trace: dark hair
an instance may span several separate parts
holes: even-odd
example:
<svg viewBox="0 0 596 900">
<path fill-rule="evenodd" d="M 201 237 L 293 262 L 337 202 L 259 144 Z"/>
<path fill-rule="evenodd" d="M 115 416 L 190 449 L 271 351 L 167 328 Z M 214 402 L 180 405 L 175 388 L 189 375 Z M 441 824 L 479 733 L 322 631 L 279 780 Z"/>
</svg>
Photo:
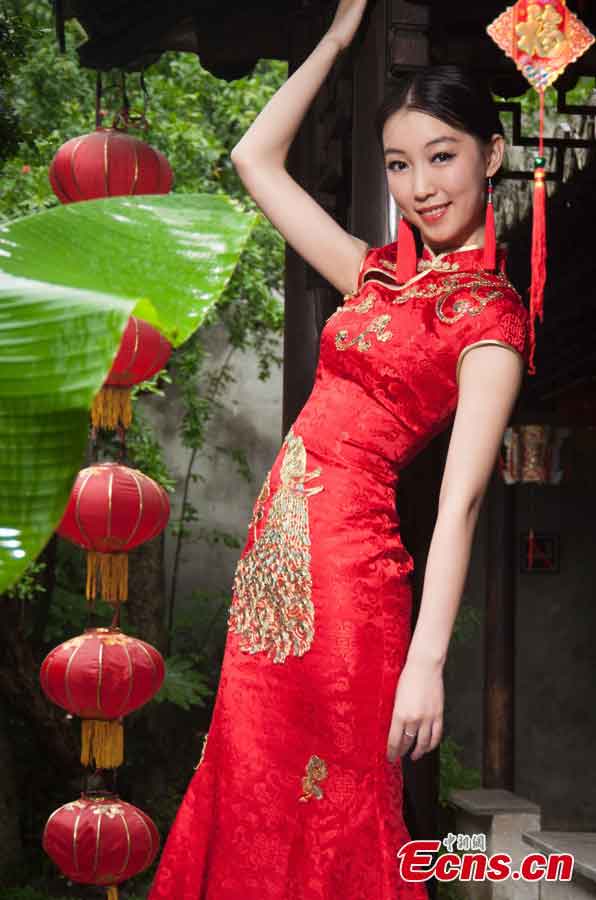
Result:
<svg viewBox="0 0 596 900">
<path fill-rule="evenodd" d="M 434 65 L 426 67 L 404 76 L 394 88 L 386 95 L 375 116 L 375 128 L 381 147 L 385 122 L 394 113 L 403 108 L 417 110 L 433 116 L 453 127 L 470 134 L 486 144 L 494 133 L 505 134 L 497 109 L 487 83 L 483 81 L 478 72 L 461 65 Z"/>
</svg>

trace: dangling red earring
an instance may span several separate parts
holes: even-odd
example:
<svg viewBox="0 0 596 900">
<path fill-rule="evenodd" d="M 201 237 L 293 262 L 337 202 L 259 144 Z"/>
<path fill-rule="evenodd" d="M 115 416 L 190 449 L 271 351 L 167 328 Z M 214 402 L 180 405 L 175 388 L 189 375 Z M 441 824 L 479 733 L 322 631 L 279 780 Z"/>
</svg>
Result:
<svg viewBox="0 0 596 900">
<path fill-rule="evenodd" d="M 396 279 L 398 283 L 403 283 L 407 281 L 415 275 L 417 271 L 417 249 L 413 231 L 411 225 L 402 215 L 399 222 L 397 236 Z"/>
<path fill-rule="evenodd" d="M 496 267 L 496 237 L 495 222 L 493 200 L 493 190 L 492 179 L 489 175 L 487 191 L 488 195 L 487 199 L 483 261 L 483 268 L 487 270 L 494 271 Z"/>
</svg>

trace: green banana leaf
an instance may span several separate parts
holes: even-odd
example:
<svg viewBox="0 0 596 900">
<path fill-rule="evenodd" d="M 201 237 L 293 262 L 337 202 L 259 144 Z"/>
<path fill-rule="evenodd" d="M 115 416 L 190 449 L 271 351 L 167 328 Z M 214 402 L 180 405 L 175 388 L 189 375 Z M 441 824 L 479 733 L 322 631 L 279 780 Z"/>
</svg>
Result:
<svg viewBox="0 0 596 900">
<path fill-rule="evenodd" d="M 225 196 L 182 194 L 177 195 L 128 197 L 89 201 L 56 208 L 0 226 L 0 593 L 12 585 L 41 551 L 59 523 L 78 470 L 84 465 L 89 409 L 110 368 L 130 313 L 150 321 L 177 347 L 199 327 L 211 306 L 218 301 L 233 273 L 256 219 L 236 208 Z"/>
<path fill-rule="evenodd" d="M 0 272 L 25 277 L 52 284 L 105 293 L 117 297 L 151 301 L 137 306 L 134 314 L 154 324 L 175 347 L 186 341 L 199 326 L 208 310 L 219 298 L 231 276 L 256 220 L 256 215 L 243 213 L 224 195 L 198 194 L 170 194 L 112 198 L 70 204 L 17 220 L 0 228 Z"/>
</svg>

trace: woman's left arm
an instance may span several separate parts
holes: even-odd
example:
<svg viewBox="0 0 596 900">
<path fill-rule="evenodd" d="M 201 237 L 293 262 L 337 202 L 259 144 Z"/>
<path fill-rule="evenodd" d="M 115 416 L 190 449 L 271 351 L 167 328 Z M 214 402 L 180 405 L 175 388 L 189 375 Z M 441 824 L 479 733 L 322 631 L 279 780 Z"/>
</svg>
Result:
<svg viewBox="0 0 596 900">
<path fill-rule="evenodd" d="M 443 720 L 443 669 L 468 570 L 473 537 L 480 508 L 501 445 L 502 439 L 522 383 L 524 363 L 520 355 L 495 345 L 478 345 L 464 355 L 459 375 L 459 396 L 440 491 L 437 516 L 426 565 L 421 604 L 406 661 L 398 682 L 388 745 L 388 757 L 392 762 L 416 741 L 416 747 L 411 757 L 414 761 L 438 745 L 441 737 Z M 406 736 L 405 731 L 418 734 L 417 739 Z"/>
</svg>

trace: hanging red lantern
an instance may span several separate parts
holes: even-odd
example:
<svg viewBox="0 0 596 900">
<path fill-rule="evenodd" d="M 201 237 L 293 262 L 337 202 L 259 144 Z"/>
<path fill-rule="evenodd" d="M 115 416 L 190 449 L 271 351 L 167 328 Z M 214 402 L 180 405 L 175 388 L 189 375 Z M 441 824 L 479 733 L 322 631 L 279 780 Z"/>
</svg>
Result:
<svg viewBox="0 0 596 900">
<path fill-rule="evenodd" d="M 40 686 L 51 702 L 82 719 L 82 743 L 81 762 L 85 767 L 94 764 L 99 768 L 116 768 L 123 763 L 123 728 L 121 719 L 150 701 L 160 689 L 165 676 L 165 664 L 162 656 L 153 646 L 139 639 L 126 635 L 117 626 L 89 628 L 82 634 L 70 639 L 51 650 L 42 662 L 40 669 Z"/>
<path fill-rule="evenodd" d="M 89 601 L 95 600 L 99 588 L 102 598 L 109 603 L 117 604 L 126 601 L 128 588 L 128 551 L 152 539 L 162 532 L 169 520 L 170 506 L 168 495 L 162 487 L 139 470 L 113 462 L 92 465 L 79 471 L 63 517 L 57 529 L 58 534 L 87 550 L 87 575 L 86 596 Z"/>
<path fill-rule="evenodd" d="M 120 346 L 111 369 L 101 390 L 95 398 L 91 413 L 92 426 L 114 429 L 120 426 L 128 428 L 132 420 L 130 396 L 132 386 L 147 380 L 164 368 L 172 352 L 172 346 L 160 332 L 148 323 L 131 315 L 124 333 Z"/>
<path fill-rule="evenodd" d="M 95 797 L 82 793 L 79 799 L 62 805 L 49 816 L 43 831 L 42 844 L 44 850 L 66 877 L 77 883 L 107 887 L 107 900 L 118 900 L 117 885 L 146 870 L 156 858 L 160 844 L 160 837 L 156 825 L 148 815 L 136 807 L 120 799 L 118 795 L 105 793 Z"/>
<path fill-rule="evenodd" d="M 167 194 L 173 186 L 173 174 L 167 159 L 163 153 L 123 130 L 98 127 L 95 132 L 73 138 L 60 147 L 53 159 L 49 171 L 49 178 L 53 191 L 62 203 L 68 203 L 115 196 L 149 194 Z"/>
</svg>

